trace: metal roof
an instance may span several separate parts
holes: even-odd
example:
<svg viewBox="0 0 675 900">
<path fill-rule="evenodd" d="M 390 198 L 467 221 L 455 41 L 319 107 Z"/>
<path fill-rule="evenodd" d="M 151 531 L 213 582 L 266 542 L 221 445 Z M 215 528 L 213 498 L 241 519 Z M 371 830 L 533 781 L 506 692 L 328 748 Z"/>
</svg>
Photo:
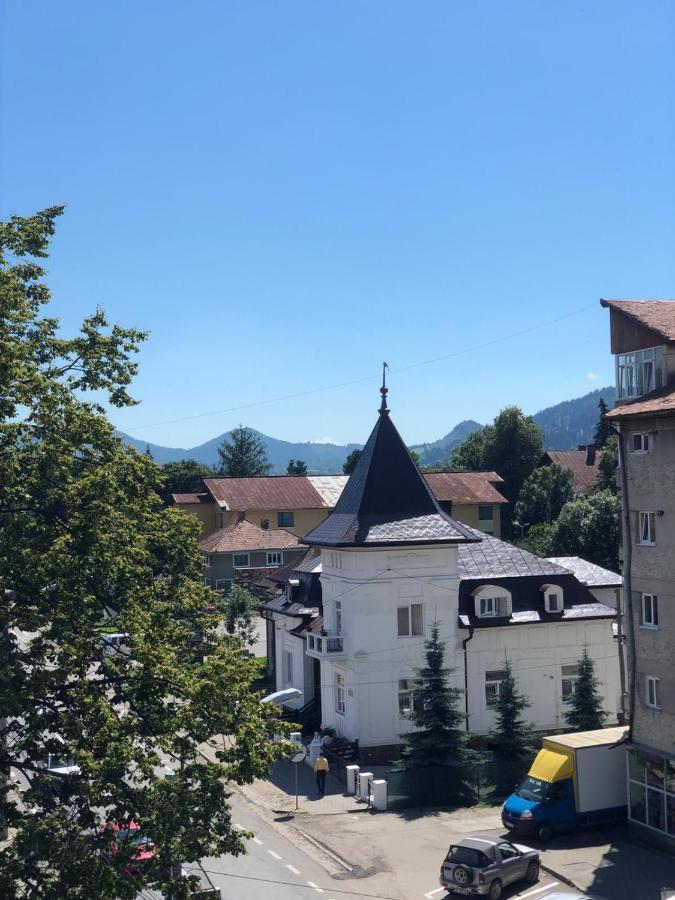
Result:
<svg viewBox="0 0 675 900">
<path fill-rule="evenodd" d="M 500 577 L 563 575 L 568 576 L 570 571 L 547 559 L 539 557 L 523 549 L 467 526 L 462 527 L 483 538 L 480 543 L 460 545 L 458 553 L 459 560 L 458 564 L 460 579 L 474 579 Z"/>
<path fill-rule="evenodd" d="M 229 477 L 204 478 L 204 485 L 221 508 L 229 510 L 290 510 L 331 508 L 325 497 L 330 493 L 326 485 L 323 489 L 324 497 L 313 484 L 309 476 L 283 476 Z M 333 476 L 340 479 L 344 476 Z M 326 480 L 332 476 L 325 476 Z"/>
<path fill-rule="evenodd" d="M 577 556 L 567 557 L 548 557 L 549 561 L 572 572 L 581 583 L 589 587 L 620 587 L 622 583 L 622 576 L 612 571 L 601 567 Z"/>
<path fill-rule="evenodd" d="M 424 474 L 424 478 L 437 500 L 441 502 L 451 502 L 459 504 L 507 504 L 507 499 L 493 486 L 504 481 L 496 472 L 467 472 L 457 473 L 449 472 L 447 473 L 430 473 Z"/>
</svg>

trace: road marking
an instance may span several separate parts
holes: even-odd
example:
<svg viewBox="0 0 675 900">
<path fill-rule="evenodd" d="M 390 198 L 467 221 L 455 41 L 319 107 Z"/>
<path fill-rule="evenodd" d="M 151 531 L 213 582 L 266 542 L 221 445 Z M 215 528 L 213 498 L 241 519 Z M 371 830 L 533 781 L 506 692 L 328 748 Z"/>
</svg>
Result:
<svg viewBox="0 0 675 900">
<path fill-rule="evenodd" d="M 274 858 L 278 860 L 282 860 L 282 857 L 274 851 L 268 849 L 268 853 Z"/>
<path fill-rule="evenodd" d="M 527 892 L 516 895 L 516 897 L 521 898 L 527 897 L 548 889 L 553 887 L 559 884 L 556 880 L 543 886 L 527 891 Z"/>
<path fill-rule="evenodd" d="M 318 887 L 314 882 L 309 881 L 306 883 L 316 891 L 320 893 L 324 893 L 324 890 Z"/>
<path fill-rule="evenodd" d="M 254 836 L 253 836 L 252 840 L 257 844 L 259 845 L 263 845 L 263 843 L 258 837 Z"/>
<path fill-rule="evenodd" d="M 238 830 L 245 830 L 243 826 L 242 825 L 238 823 L 234 823 L 233 827 Z"/>
<path fill-rule="evenodd" d="M 431 900 L 435 895 L 444 891 L 445 889 L 441 887 L 433 891 L 429 892 L 424 895 L 426 899 L 427 900 Z"/>
<path fill-rule="evenodd" d="M 286 866 L 292 873 L 296 875 L 300 875 L 300 871 L 297 868 L 290 864 L 286 864 Z"/>
</svg>

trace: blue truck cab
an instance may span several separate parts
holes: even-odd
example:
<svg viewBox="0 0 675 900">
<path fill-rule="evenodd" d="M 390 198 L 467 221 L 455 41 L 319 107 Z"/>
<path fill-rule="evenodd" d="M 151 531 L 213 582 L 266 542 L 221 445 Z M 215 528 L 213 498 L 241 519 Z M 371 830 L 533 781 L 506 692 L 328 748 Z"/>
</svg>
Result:
<svg viewBox="0 0 675 900">
<path fill-rule="evenodd" d="M 582 825 L 623 818 L 626 814 L 625 742 L 627 728 L 618 727 L 544 738 L 543 745 L 524 780 L 514 793 L 507 798 L 502 810 L 502 823 L 508 830 L 520 835 L 532 835 L 542 842 L 546 842 L 554 833 L 571 830 Z"/>
</svg>

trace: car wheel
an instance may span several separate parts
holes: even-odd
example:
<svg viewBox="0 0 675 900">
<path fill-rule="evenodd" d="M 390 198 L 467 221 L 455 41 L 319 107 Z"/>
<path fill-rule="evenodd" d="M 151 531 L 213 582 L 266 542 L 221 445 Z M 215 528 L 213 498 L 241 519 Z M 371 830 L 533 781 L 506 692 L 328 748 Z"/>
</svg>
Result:
<svg viewBox="0 0 675 900">
<path fill-rule="evenodd" d="M 489 896 L 490 900 L 499 900 L 502 894 L 502 883 L 500 879 L 496 879 L 490 884 Z"/>
<path fill-rule="evenodd" d="M 528 864 L 526 872 L 526 880 L 531 884 L 535 884 L 539 879 L 539 861 L 533 860 Z"/>
<path fill-rule="evenodd" d="M 453 875 L 453 879 L 458 886 L 465 887 L 471 883 L 473 876 L 472 870 L 466 866 L 462 865 L 458 865 L 454 867 Z"/>
<path fill-rule="evenodd" d="M 553 832 L 551 826 L 547 823 L 542 823 L 537 826 L 535 833 L 536 838 L 542 843 L 547 843 L 551 839 Z"/>
</svg>

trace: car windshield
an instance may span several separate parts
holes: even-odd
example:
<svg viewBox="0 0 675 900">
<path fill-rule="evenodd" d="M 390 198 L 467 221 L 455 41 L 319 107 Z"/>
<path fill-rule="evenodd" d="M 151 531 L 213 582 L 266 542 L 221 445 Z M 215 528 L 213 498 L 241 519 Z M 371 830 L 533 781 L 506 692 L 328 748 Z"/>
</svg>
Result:
<svg viewBox="0 0 675 900">
<path fill-rule="evenodd" d="M 65 755 L 61 756 L 49 754 L 48 768 L 51 769 L 68 768 L 75 767 L 75 763 L 72 757 L 69 757 Z"/>
<path fill-rule="evenodd" d="M 532 776 L 528 775 L 517 790 L 517 795 L 525 800 L 534 801 L 539 801 L 543 800 L 547 792 L 550 787 L 550 783 L 541 780 Z"/>
<path fill-rule="evenodd" d="M 486 867 L 489 863 L 484 853 L 474 848 L 458 845 L 451 845 L 445 861 L 457 864 L 463 864 L 475 867 Z"/>
<path fill-rule="evenodd" d="M 141 846 L 151 843 L 151 839 L 147 836 L 141 835 L 138 828 L 133 828 L 131 829 L 122 829 L 117 832 L 116 838 L 120 841 L 130 840 L 134 845 Z"/>
</svg>

